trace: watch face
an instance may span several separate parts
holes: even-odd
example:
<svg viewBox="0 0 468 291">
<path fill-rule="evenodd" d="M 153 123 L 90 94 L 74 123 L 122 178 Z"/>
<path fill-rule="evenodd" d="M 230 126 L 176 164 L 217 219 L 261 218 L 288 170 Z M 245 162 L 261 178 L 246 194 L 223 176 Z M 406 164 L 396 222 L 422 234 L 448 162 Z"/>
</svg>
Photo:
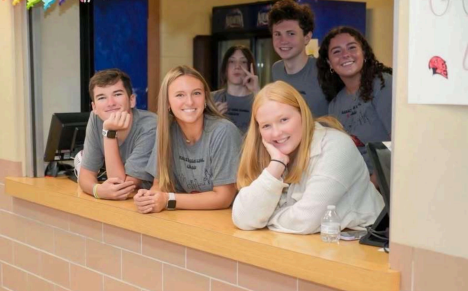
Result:
<svg viewBox="0 0 468 291">
<path fill-rule="evenodd" d="M 116 136 L 116 131 L 110 130 L 107 132 L 107 137 L 110 138 L 115 138 Z"/>
<path fill-rule="evenodd" d="M 175 209 L 176 207 L 176 200 L 170 200 L 168 201 L 168 205 L 167 209 Z"/>
<path fill-rule="evenodd" d="M 112 139 L 116 137 L 116 134 L 117 132 L 113 130 L 104 130 L 103 128 L 102 135 L 105 137 L 110 138 Z"/>
</svg>

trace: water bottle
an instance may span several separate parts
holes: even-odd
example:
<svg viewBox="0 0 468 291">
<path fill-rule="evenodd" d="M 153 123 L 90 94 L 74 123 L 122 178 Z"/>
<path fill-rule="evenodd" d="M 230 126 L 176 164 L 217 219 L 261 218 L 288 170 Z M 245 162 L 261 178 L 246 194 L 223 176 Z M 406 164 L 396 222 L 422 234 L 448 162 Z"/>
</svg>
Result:
<svg viewBox="0 0 468 291">
<path fill-rule="evenodd" d="M 333 205 L 328 205 L 327 210 L 321 222 L 321 238 L 323 242 L 338 243 L 340 238 L 341 224 L 341 220 L 335 210 L 336 207 Z"/>
</svg>

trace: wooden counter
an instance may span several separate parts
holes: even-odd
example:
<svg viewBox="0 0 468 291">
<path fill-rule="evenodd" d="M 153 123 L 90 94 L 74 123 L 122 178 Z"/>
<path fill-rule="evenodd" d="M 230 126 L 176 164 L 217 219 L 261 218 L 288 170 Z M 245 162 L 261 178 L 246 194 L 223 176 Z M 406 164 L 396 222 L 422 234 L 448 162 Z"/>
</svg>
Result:
<svg viewBox="0 0 468 291">
<path fill-rule="evenodd" d="M 164 240 L 262 268 L 342 290 L 364 291 L 368 290 L 391 291 L 399 290 L 399 273 L 389 269 L 389 255 L 373 247 L 361 245 L 356 241 L 337 244 L 327 244 L 322 242 L 319 235 L 295 235 L 278 233 L 267 230 L 251 231 L 243 231 L 236 228 L 231 221 L 231 210 L 205 211 L 165 211 L 161 213 L 144 215 L 137 212 L 132 200 L 122 201 L 97 200 L 81 191 L 76 183 L 64 178 L 7 178 L 5 192 L 12 196 L 42 205 Z"/>
</svg>

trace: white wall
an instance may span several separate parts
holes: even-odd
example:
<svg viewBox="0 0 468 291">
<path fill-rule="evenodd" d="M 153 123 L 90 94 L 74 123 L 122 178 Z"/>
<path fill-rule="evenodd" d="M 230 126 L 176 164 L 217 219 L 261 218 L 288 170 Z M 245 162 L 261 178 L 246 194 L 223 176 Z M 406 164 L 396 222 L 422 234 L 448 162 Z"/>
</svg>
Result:
<svg viewBox="0 0 468 291">
<path fill-rule="evenodd" d="M 42 113 L 43 140 L 44 148 L 46 143 L 52 114 L 56 112 L 80 112 L 80 46 L 79 23 L 79 1 L 67 1 L 60 6 L 55 3 L 44 13 L 42 7 L 35 7 L 40 13 L 40 40 L 41 44 L 40 51 L 40 70 L 42 85 Z"/>
<path fill-rule="evenodd" d="M 408 105 L 408 88 L 415 85 L 407 83 L 408 71 L 408 32 L 409 18 L 408 0 L 396 0 L 399 21 L 396 20 L 396 35 L 394 87 L 395 111 L 394 119 L 392 184 L 391 237 L 393 242 L 464 258 L 468 258 L 466 223 L 468 219 L 468 106 L 426 105 Z"/>
<path fill-rule="evenodd" d="M 22 32 L 26 16 L 25 5 L 18 5 L 14 7 L 8 2 L 2 2 L 0 5 L 0 60 L 1 67 L 0 72 L 0 85 L 1 89 L 0 100 L 1 104 L 0 109 L 0 123 L 2 127 L 0 131 L 0 159 L 19 162 L 25 161 L 25 121 L 24 108 L 25 104 L 23 88 L 23 43 Z"/>
</svg>

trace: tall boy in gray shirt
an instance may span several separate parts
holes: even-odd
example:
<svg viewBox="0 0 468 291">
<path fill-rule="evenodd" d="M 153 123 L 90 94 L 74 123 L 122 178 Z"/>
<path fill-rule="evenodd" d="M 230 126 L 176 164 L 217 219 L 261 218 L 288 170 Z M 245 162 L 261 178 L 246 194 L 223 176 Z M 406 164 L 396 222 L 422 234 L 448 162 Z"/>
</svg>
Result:
<svg viewBox="0 0 468 291">
<path fill-rule="evenodd" d="M 309 5 L 300 5 L 292 0 L 280 0 L 273 5 L 268 17 L 269 27 L 272 34 L 273 46 L 276 52 L 283 59 L 272 65 L 272 73 L 273 81 L 281 80 L 288 83 L 301 93 L 315 118 L 328 114 L 328 102 L 319 85 L 317 77 L 316 58 L 306 55 L 306 47 L 310 40 L 314 29 L 314 17 Z"/>
<path fill-rule="evenodd" d="M 79 177 L 79 183 L 83 191 L 97 198 L 120 200 L 126 199 L 130 193 L 137 188 L 150 188 L 153 178 L 145 172 L 145 168 L 155 142 L 156 124 L 156 114 L 149 112 L 135 109 L 136 101 L 132 89 L 130 78 L 127 74 L 117 69 L 110 69 L 98 72 L 91 78 L 89 87 L 93 110 L 87 125 L 85 142 Z M 100 185 L 97 181 L 97 173 L 105 162 L 108 179 Z"/>
</svg>

